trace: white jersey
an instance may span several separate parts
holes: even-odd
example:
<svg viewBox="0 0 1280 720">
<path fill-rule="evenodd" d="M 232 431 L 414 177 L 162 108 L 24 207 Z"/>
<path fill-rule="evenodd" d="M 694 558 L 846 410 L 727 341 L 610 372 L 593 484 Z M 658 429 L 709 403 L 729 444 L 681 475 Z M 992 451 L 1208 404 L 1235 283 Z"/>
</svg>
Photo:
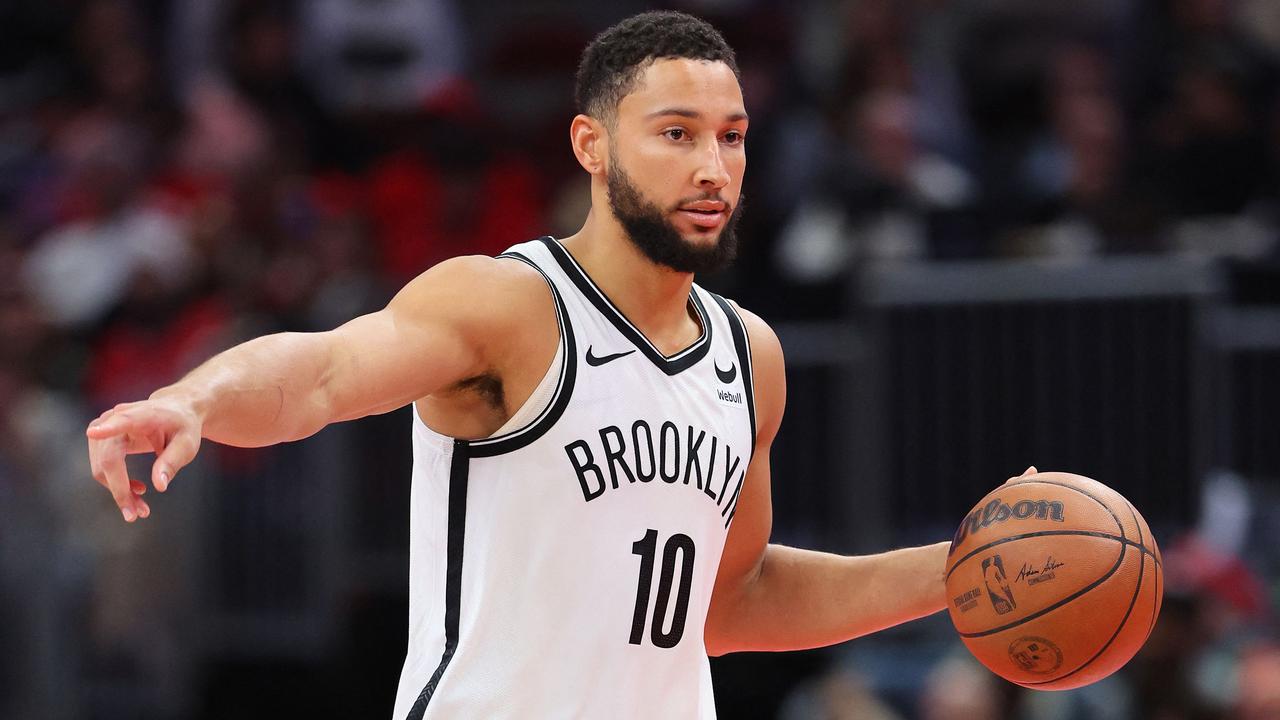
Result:
<svg viewBox="0 0 1280 720">
<path fill-rule="evenodd" d="M 743 324 L 729 302 L 694 285 L 689 301 L 702 326 L 701 338 L 680 353 L 665 357 L 625 318 L 557 241 L 546 238 L 517 245 L 500 257 L 538 268 L 551 287 L 560 329 L 560 362 L 549 371 L 546 396 L 537 392 L 517 415 L 533 416 L 521 426 L 482 440 L 458 440 L 435 433 L 414 412 L 411 511 L 409 642 L 395 707 L 395 720 L 430 718 L 715 718 L 703 628 L 727 531 L 733 518 L 755 439 L 750 353 Z"/>
</svg>

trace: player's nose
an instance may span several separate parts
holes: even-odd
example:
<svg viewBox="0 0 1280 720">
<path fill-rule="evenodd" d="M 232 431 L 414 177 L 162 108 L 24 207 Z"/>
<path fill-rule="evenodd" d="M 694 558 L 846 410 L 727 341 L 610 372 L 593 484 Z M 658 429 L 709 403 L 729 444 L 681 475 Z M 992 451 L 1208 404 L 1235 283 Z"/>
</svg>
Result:
<svg viewBox="0 0 1280 720">
<path fill-rule="evenodd" d="M 725 162 L 718 142 L 709 143 L 708 148 L 699 153 L 699 163 L 695 173 L 694 181 L 697 186 L 704 189 L 721 189 L 731 181 L 731 176 Z"/>
</svg>

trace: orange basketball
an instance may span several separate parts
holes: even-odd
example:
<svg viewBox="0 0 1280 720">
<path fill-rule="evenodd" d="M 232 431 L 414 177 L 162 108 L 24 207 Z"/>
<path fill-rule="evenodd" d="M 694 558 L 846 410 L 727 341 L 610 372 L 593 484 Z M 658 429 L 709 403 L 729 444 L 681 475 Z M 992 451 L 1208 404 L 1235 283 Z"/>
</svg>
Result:
<svg viewBox="0 0 1280 720">
<path fill-rule="evenodd" d="M 1032 689 L 1063 690 L 1083 686 L 1104 678 L 1124 665 L 1146 641 L 1160 611 L 1163 589 L 1162 564 L 1157 544 L 1142 516 L 1123 496 L 1097 481 L 1069 473 L 1043 472 L 1002 485 L 982 499 L 962 522 L 952 542 L 945 581 L 950 617 L 966 646 L 981 663 L 1006 680 Z"/>
</svg>

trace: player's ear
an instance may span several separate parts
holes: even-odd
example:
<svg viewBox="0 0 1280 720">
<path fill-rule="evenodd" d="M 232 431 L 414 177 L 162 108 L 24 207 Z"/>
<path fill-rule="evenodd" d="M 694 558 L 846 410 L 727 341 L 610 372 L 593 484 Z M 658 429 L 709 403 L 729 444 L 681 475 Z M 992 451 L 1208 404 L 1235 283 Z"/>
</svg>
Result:
<svg viewBox="0 0 1280 720">
<path fill-rule="evenodd" d="M 605 168 L 607 139 L 605 129 L 599 121 L 587 115 L 579 114 L 572 120 L 570 130 L 572 148 L 579 163 L 586 171 L 593 175 L 601 174 Z"/>
</svg>

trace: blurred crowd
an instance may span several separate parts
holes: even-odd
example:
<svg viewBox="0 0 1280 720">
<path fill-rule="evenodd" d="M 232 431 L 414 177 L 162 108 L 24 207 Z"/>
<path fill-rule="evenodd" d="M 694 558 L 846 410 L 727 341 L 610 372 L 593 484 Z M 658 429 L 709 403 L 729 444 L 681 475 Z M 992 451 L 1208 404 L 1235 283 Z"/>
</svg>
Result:
<svg viewBox="0 0 1280 720">
<path fill-rule="evenodd" d="M 486 18 L 501 2 L 458 8 L 449 0 L 207 1 L 65 0 L 8 4 L 3 17 L 8 37 L 0 64 L 0 247 L 6 272 L 5 372 L 81 393 L 97 409 L 155 388 L 248 323 L 260 329 L 326 327 L 371 307 L 431 263 L 463 252 L 493 253 L 536 234 L 572 232 L 585 214 L 584 178 L 564 144 L 575 55 L 600 25 L 633 8 L 585 11 L 568 2 L 502 9 L 502 23 Z M 778 302 L 779 289 L 842 281 L 861 260 L 1195 251 L 1262 258 L 1275 246 L 1280 137 L 1280 11 L 1268 0 L 1096 0 L 1070 4 L 1007 0 L 860 0 L 796 3 L 686 2 L 721 25 L 739 52 L 753 128 L 746 252 L 736 274 L 724 280 L 739 295 L 790 314 L 841 312 Z"/>
<path fill-rule="evenodd" d="M 399 286 L 436 261 L 462 253 L 493 253 L 540 234 L 571 234 L 586 216 L 587 184 L 566 146 L 576 56 L 597 30 L 648 3 L 377 0 L 49 0 L 0 4 L 0 9 L 0 339 L 0 615 L 25 603 L 21 582 L 119 598 L 86 621 L 85 635 L 113 648 L 136 599 L 93 570 L 130 552 L 103 493 L 88 478 L 81 431 L 88 419 L 119 402 L 141 398 L 224 346 L 271 331 L 326 329 L 383 304 Z M 863 263 L 1030 256 L 1072 260 L 1115 253 L 1187 253 L 1274 260 L 1280 219 L 1280 5 L 1272 0 L 691 0 L 672 4 L 713 20 L 737 50 L 752 124 L 743 256 L 734 271 L 710 281 L 771 318 L 836 317 L 848 312 L 846 287 Z M 1250 648 L 1233 667 L 1242 693 L 1211 707 L 1239 707 L 1239 718 L 1280 717 L 1280 701 L 1271 693 L 1265 713 L 1246 710 L 1245 688 L 1280 688 L 1280 649 Z M 1167 606 L 1169 644 L 1201 641 L 1203 609 L 1196 594 Z M 939 697 L 955 701 L 970 668 L 947 664 L 934 675 Z M 0 688 L 29 681 L 10 653 L 0 659 Z M 1150 718 L 1223 717 L 1178 701 Z M 1140 667 L 1161 680 L 1178 672 L 1162 662 Z M 850 692 L 837 678 L 817 694 Z M 926 717 L 1004 717 L 992 713 Z"/>
</svg>

